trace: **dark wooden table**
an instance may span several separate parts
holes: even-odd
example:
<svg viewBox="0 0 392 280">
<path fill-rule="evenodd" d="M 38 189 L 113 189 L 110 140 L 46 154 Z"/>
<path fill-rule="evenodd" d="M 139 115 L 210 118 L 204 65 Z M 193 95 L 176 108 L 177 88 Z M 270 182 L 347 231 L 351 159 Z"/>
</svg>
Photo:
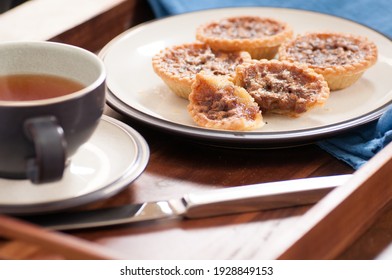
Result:
<svg viewBox="0 0 392 280">
<path fill-rule="evenodd" d="M 171 135 L 122 116 L 108 107 L 104 114 L 117 118 L 133 127 L 143 135 L 149 144 L 151 155 L 146 171 L 122 192 L 111 198 L 84 206 L 79 209 L 88 209 L 178 197 L 186 193 L 240 185 L 299 178 L 352 173 L 353 171 L 349 166 L 333 157 L 313 144 L 293 148 L 262 150 L 218 148 L 190 141 L 175 135 Z M 302 206 L 282 209 L 193 220 L 174 220 L 92 229 L 68 231 L 69 235 L 98 244 L 128 259 L 257 259 L 269 257 L 269 252 L 265 250 L 270 240 L 290 231 L 292 227 L 311 206 Z M 90 40 L 79 39 L 81 34 L 88 33 L 89 27 L 94 26 L 101 20 L 108 20 L 112 24 L 104 28 L 112 38 L 120 31 L 117 24 L 128 22 L 129 25 L 122 25 L 122 29 L 128 29 L 132 24 L 151 18 L 151 12 L 143 1 L 119 1 L 117 5 L 74 27 L 69 31 L 59 32 L 59 35 L 48 39 L 72 43 L 77 42 L 94 51 L 99 50 L 110 38 L 101 41 L 89 34 Z M 385 256 L 382 252 L 392 244 L 392 204 L 384 212 L 363 235 L 336 258 L 343 259 L 371 259 Z M 59 259 L 63 258 L 58 252 L 19 241 L 5 239 L 0 241 L 0 259 Z M 116 32 L 111 31 L 110 26 L 115 26 Z"/>
</svg>

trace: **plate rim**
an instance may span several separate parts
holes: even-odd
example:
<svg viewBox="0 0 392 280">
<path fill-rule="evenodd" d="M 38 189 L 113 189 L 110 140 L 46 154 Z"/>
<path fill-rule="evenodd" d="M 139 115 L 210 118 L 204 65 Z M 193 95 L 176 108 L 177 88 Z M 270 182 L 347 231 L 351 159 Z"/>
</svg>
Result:
<svg viewBox="0 0 392 280">
<path fill-rule="evenodd" d="M 126 116 L 163 131 L 182 136 L 195 140 L 203 140 L 205 143 L 219 146 L 236 148 L 245 145 L 245 148 L 280 148 L 314 143 L 314 142 L 341 134 L 370 123 L 378 119 L 387 109 L 392 104 L 392 100 L 367 113 L 357 117 L 344 121 L 313 128 L 295 130 L 291 131 L 265 132 L 232 131 L 220 130 L 216 130 L 190 126 L 159 118 L 146 113 L 137 109 L 126 103 L 119 98 L 106 86 L 106 102 L 112 109 Z M 354 20 L 328 13 L 305 9 L 267 6 L 243 6 L 241 7 L 236 7 L 216 8 L 193 11 L 175 15 L 171 15 L 145 22 L 130 28 L 115 37 L 104 46 L 98 55 L 103 61 L 111 47 L 134 32 L 136 32 L 148 25 L 158 22 L 162 20 L 208 12 L 212 10 L 237 10 L 254 8 L 259 9 L 275 9 L 289 11 L 305 12 L 307 13 L 325 15 L 338 19 L 342 19 L 359 25 L 377 33 L 391 42 L 391 37 L 373 28 Z"/>
<path fill-rule="evenodd" d="M 72 208 L 108 198 L 120 192 L 139 177 L 144 171 L 147 166 L 150 156 L 150 152 L 148 144 L 144 138 L 133 128 L 122 122 L 106 115 L 102 115 L 101 120 L 116 126 L 125 132 L 133 142 L 137 150 L 137 154 L 132 165 L 127 168 L 121 176 L 120 176 L 101 188 L 76 197 L 67 198 L 54 201 L 13 205 L 14 204 L 0 204 L 0 213 L 5 214 L 19 215 L 21 216 L 25 215 L 49 213 Z"/>
</svg>

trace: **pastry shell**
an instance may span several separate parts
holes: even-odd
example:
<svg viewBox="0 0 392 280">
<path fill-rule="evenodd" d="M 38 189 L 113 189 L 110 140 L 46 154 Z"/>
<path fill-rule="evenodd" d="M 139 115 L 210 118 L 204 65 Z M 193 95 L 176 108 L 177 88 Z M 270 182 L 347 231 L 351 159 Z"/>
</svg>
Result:
<svg viewBox="0 0 392 280">
<path fill-rule="evenodd" d="M 253 59 L 263 59 L 261 58 L 272 59 L 278 51 L 280 45 L 285 41 L 292 38 L 293 33 L 292 29 L 287 23 L 271 18 L 264 18 L 256 16 L 237 16 L 209 22 L 199 26 L 196 31 L 196 39 L 210 45 L 212 49 L 227 51 L 248 51 Z"/>
<path fill-rule="evenodd" d="M 195 122 L 200 126 L 207 128 L 242 131 L 250 130 L 258 128 L 264 125 L 261 113 L 257 104 L 251 96 L 242 88 L 236 86 L 224 76 L 220 76 L 206 75 L 201 73 L 196 75 L 196 79 L 192 87 L 192 91 L 189 97 L 190 102 L 187 108 L 189 113 Z"/>
<path fill-rule="evenodd" d="M 312 69 L 302 64 L 286 62 L 287 61 L 269 60 L 264 59 L 259 61 L 255 60 L 249 63 L 245 63 L 237 67 L 234 82 L 235 84 L 244 88 L 254 99 L 258 104 L 263 114 L 268 113 L 272 113 L 295 117 L 299 116 L 315 106 L 322 105 L 327 101 L 330 91 L 327 84 L 322 75 L 318 74 Z"/>
<path fill-rule="evenodd" d="M 293 40 L 285 43 L 279 48 L 279 60 L 284 60 L 292 62 L 306 63 L 310 67 L 314 69 L 317 73 L 322 74 L 328 83 L 330 90 L 337 90 L 347 88 L 356 82 L 362 75 L 365 71 L 376 63 L 378 55 L 377 46 L 366 38 L 349 34 L 329 32 L 320 32 L 318 33 L 310 33 L 299 36 Z"/>
<path fill-rule="evenodd" d="M 166 48 L 152 58 L 152 65 L 155 72 L 175 94 L 183 98 L 187 99 L 191 91 L 191 87 L 195 79 L 196 74 L 202 71 L 209 74 L 234 76 L 235 72 L 235 67 L 245 61 L 251 61 L 249 53 L 241 51 L 237 52 L 225 52 L 212 50 L 208 45 L 198 42 L 193 43 L 187 43 Z"/>
</svg>

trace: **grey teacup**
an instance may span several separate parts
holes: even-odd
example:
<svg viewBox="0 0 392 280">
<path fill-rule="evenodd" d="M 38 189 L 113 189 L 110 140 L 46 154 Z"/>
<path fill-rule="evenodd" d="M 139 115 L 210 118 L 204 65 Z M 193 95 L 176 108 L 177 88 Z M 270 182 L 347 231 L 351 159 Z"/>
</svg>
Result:
<svg viewBox="0 0 392 280">
<path fill-rule="evenodd" d="M 103 112 L 105 101 L 105 72 L 103 63 L 95 54 L 74 46 L 50 42 L 9 42 L 0 44 L 0 76 L 16 74 L 42 74 L 59 76 L 77 81 L 84 85 L 83 89 L 63 96 L 45 99 L 29 101 L 0 101 L 0 177 L 19 179 L 27 178 L 36 183 L 55 181 L 61 179 L 67 159 L 71 157 L 83 143 L 89 139 L 98 124 Z"/>
</svg>

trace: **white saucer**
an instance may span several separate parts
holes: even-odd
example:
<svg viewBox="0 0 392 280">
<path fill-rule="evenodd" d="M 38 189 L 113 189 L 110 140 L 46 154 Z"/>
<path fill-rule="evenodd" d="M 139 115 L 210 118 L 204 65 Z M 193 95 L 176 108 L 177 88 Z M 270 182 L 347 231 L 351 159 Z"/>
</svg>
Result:
<svg viewBox="0 0 392 280">
<path fill-rule="evenodd" d="M 0 213 L 17 214 L 28 214 L 55 211 L 77 206 L 112 196 L 126 187 L 144 171 L 149 159 L 149 146 L 140 134 L 125 124 L 107 116 L 103 116 L 96 130 L 87 143 L 80 147 L 67 168 L 61 181 L 39 185 L 35 185 L 26 180 L 13 180 L 0 178 Z"/>
</svg>

